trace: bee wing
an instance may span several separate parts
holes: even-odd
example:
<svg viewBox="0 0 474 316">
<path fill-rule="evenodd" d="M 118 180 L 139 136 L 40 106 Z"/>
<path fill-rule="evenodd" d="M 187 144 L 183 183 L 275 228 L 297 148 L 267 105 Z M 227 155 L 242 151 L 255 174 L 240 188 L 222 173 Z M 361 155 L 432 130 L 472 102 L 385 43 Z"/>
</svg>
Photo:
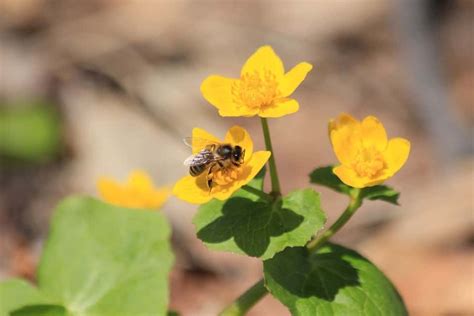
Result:
<svg viewBox="0 0 474 316">
<path fill-rule="evenodd" d="M 198 153 L 194 155 L 189 156 L 184 162 L 184 165 L 188 166 L 201 165 L 206 164 L 219 160 L 219 157 L 217 157 L 210 151 L 206 149 L 202 150 Z"/>
<path fill-rule="evenodd" d="M 192 155 L 190 156 L 184 160 L 183 164 L 186 166 L 191 166 L 195 163 L 193 163 L 195 156 L 196 155 Z"/>
<path fill-rule="evenodd" d="M 184 144 L 191 148 L 196 148 L 203 149 L 207 147 L 205 146 L 212 145 L 217 145 L 218 143 L 212 140 L 204 139 L 205 138 L 191 137 L 187 137 L 183 139 Z"/>
</svg>

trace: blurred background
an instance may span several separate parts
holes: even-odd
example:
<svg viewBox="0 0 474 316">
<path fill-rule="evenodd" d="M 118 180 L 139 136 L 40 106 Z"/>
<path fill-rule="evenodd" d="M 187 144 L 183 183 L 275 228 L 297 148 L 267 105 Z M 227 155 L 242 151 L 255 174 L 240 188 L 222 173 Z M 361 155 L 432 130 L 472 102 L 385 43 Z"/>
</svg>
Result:
<svg viewBox="0 0 474 316">
<path fill-rule="evenodd" d="M 235 78 L 247 57 L 263 44 L 271 44 L 283 60 L 287 69 L 302 61 L 309 61 L 315 67 L 293 96 L 301 103 L 299 113 L 269 121 L 284 192 L 308 186 L 308 174 L 317 166 L 333 164 L 336 160 L 327 137 L 327 121 L 343 111 L 360 118 L 373 113 L 383 121 L 390 137 L 405 137 L 412 141 L 412 151 L 407 164 L 388 184 L 401 191 L 400 208 L 381 202 L 367 202 L 351 222 L 336 238 L 339 242 L 357 249 L 380 267 L 398 287 L 412 315 L 474 315 L 474 266 L 472 129 L 474 121 L 474 2 L 466 0 L 438 1 L 430 0 L 243 1 L 61 0 L 0 0 L 0 280 L 20 275 L 34 281 L 36 268 L 52 211 L 57 202 L 68 194 L 96 194 L 95 181 L 101 174 L 124 179 L 130 170 L 140 168 L 150 172 L 157 185 L 172 184 L 187 172 L 182 162 L 190 153 L 182 141 L 197 125 L 221 137 L 232 124 L 239 124 L 249 129 L 258 148 L 264 148 L 258 119 L 220 118 L 215 109 L 200 96 L 199 86 L 204 77 L 216 73 Z M 191 220 L 197 208 L 173 198 L 163 207 L 174 228 L 173 245 L 178 257 L 171 278 L 171 307 L 184 315 L 213 315 L 261 277 L 261 265 L 258 260 L 235 255 L 208 251 L 196 238 Z M 331 223 L 345 207 L 346 199 L 324 188 L 315 188 L 322 193 L 323 205 Z M 288 315 L 287 310 L 269 295 L 251 310 L 250 315 Z"/>
</svg>

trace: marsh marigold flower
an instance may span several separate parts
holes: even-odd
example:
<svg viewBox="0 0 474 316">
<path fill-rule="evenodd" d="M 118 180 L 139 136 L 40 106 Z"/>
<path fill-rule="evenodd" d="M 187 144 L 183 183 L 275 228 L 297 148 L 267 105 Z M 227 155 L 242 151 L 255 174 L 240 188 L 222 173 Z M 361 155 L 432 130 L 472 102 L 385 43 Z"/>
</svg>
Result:
<svg viewBox="0 0 474 316">
<path fill-rule="evenodd" d="M 393 138 L 388 141 L 385 129 L 381 122 L 375 116 L 368 116 L 361 123 L 351 116 L 343 113 L 337 119 L 329 121 L 329 134 L 334 151 L 341 165 L 335 167 L 333 171 L 339 178 L 342 182 L 353 187 L 358 188 L 373 186 L 381 183 L 395 174 L 405 163 L 408 157 L 410 149 L 410 142 L 402 138 Z"/>
<path fill-rule="evenodd" d="M 235 126 L 229 129 L 223 142 L 211 134 L 200 128 L 194 128 L 192 134 L 192 153 L 196 154 L 202 150 L 207 144 L 229 144 L 234 147 L 239 145 L 245 152 L 243 163 L 239 166 L 229 166 L 224 168 L 220 168 L 209 175 L 206 171 L 196 177 L 189 175 L 185 176 L 176 183 L 173 189 L 173 193 L 179 198 L 191 203 L 198 204 L 207 202 L 213 198 L 224 200 L 228 199 L 233 193 L 252 180 L 265 164 L 269 158 L 271 153 L 268 151 L 263 151 L 253 152 L 253 142 L 247 131 L 243 127 Z M 208 182 L 209 176 L 212 177 L 212 186 L 209 188 Z"/>
<path fill-rule="evenodd" d="M 160 208 L 167 200 L 171 193 L 170 188 L 165 187 L 157 188 L 156 189 L 151 179 L 144 171 L 137 170 L 130 173 L 125 184 L 120 183 L 113 179 L 107 177 L 103 177 L 98 180 L 97 185 L 99 193 L 102 199 L 111 204 L 123 207 L 133 208 L 156 209 Z"/>
<path fill-rule="evenodd" d="M 286 73 L 285 72 L 283 63 L 270 46 L 263 46 L 258 49 L 246 62 L 241 70 L 240 78 L 236 79 L 223 77 L 218 75 L 212 75 L 205 79 L 201 86 L 201 91 L 204 98 L 210 103 L 218 109 L 221 116 L 244 116 L 248 117 L 258 115 L 262 117 L 272 118 L 284 116 L 298 111 L 299 105 L 297 101 L 289 97 L 301 83 L 305 78 L 308 72 L 312 69 L 312 65 L 306 62 L 300 63 Z"/>
</svg>

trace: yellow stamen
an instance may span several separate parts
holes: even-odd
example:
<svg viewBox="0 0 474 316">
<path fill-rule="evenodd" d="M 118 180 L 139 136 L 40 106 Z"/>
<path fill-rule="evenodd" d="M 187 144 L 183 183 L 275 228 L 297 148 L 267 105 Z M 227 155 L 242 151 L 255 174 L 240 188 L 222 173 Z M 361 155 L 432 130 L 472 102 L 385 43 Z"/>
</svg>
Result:
<svg viewBox="0 0 474 316">
<path fill-rule="evenodd" d="M 354 162 L 353 167 L 357 174 L 362 177 L 375 178 L 381 175 L 382 171 L 386 168 L 386 164 L 384 160 L 383 155 L 374 147 L 370 147 L 368 148 L 361 146 L 357 154 Z"/>
<path fill-rule="evenodd" d="M 234 102 L 242 107 L 242 106 L 254 109 L 270 105 L 280 94 L 276 77 L 271 71 L 266 70 L 262 72 L 255 71 L 252 73 L 246 73 L 241 76 L 240 80 L 234 82 L 231 89 Z"/>
</svg>

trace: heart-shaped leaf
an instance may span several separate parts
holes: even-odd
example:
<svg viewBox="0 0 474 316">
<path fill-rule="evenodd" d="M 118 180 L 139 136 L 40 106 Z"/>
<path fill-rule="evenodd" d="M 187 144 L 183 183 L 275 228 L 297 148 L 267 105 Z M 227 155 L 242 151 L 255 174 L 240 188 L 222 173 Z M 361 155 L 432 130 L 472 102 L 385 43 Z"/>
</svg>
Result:
<svg viewBox="0 0 474 316">
<path fill-rule="evenodd" d="M 302 246 L 309 240 L 313 234 L 323 227 L 326 217 L 320 206 L 319 194 L 311 189 L 306 189 L 293 192 L 276 202 L 269 202 L 261 199 L 257 196 L 244 190 L 240 190 L 227 201 L 213 200 L 201 206 L 193 221 L 197 229 L 197 235 L 205 244 L 209 248 L 213 250 L 227 251 L 266 259 L 270 258 L 287 247 Z M 262 174 L 250 183 L 250 185 L 261 190 L 263 185 Z"/>
</svg>

